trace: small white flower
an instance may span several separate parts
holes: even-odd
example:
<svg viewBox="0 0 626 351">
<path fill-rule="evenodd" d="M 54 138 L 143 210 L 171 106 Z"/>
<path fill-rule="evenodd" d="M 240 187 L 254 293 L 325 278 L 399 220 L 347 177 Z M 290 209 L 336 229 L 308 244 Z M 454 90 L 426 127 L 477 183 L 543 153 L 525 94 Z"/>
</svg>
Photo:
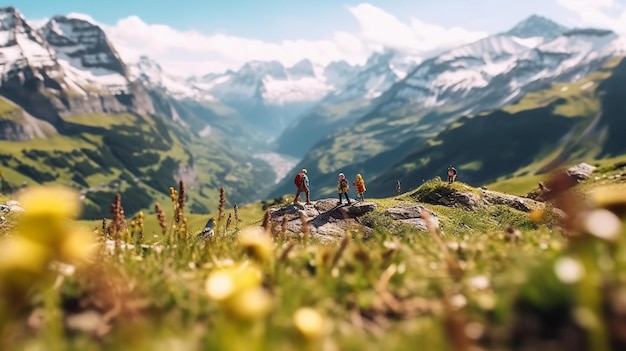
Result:
<svg viewBox="0 0 626 351">
<path fill-rule="evenodd" d="M 450 298 L 450 303 L 453 307 L 458 308 L 462 308 L 467 304 L 467 300 L 463 295 L 459 294 L 455 295 Z"/>
<path fill-rule="evenodd" d="M 489 287 L 490 283 L 488 278 L 486 276 L 482 275 L 480 276 L 476 276 L 470 279 L 469 278 L 468 284 L 474 288 L 479 290 L 483 290 Z"/>
<path fill-rule="evenodd" d="M 617 239 L 622 226 L 620 219 L 613 213 L 605 209 L 596 209 L 587 215 L 584 222 L 585 229 L 591 234 L 602 239 L 611 240 Z"/>
<path fill-rule="evenodd" d="M 557 278 L 563 282 L 567 284 L 572 284 L 578 282 L 582 277 L 584 273 L 584 268 L 580 262 L 570 257 L 564 257 L 557 260 L 554 267 Z"/>
</svg>

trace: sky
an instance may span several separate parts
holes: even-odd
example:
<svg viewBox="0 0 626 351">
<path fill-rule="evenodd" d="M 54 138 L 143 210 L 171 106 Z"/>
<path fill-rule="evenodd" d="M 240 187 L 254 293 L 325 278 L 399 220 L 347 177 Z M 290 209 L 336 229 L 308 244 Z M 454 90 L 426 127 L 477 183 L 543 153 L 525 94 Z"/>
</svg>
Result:
<svg viewBox="0 0 626 351">
<path fill-rule="evenodd" d="M 130 62 L 137 60 L 140 55 L 145 55 L 158 62 L 169 74 L 189 76 L 240 68 L 243 63 L 253 60 L 277 60 L 288 66 L 306 58 L 321 66 L 342 59 L 354 64 L 362 64 L 373 51 L 388 47 L 405 50 L 419 56 L 432 51 L 464 44 L 511 28 L 517 23 L 533 14 L 542 15 L 570 27 L 592 27 L 607 28 L 626 34 L 626 0 L 527 0 L 521 1 L 491 0 L 371 0 L 367 2 L 348 0 L 221 0 L 179 0 L 173 1 L 151 0 L 61 0 L 49 1 L 13 0 L 13 4 L 34 24 L 40 25 L 53 15 L 81 14 L 88 15 L 103 28 L 124 60 Z"/>
</svg>

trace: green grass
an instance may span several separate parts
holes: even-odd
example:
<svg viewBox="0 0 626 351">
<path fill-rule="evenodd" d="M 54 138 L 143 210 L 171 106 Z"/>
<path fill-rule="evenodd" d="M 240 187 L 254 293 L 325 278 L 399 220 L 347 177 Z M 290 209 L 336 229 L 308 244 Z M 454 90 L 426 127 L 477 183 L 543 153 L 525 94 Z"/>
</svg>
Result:
<svg viewBox="0 0 626 351">
<path fill-rule="evenodd" d="M 161 253 L 151 249 L 123 250 L 116 254 L 106 254 L 58 282 L 59 290 L 52 289 L 54 278 L 34 288 L 46 295 L 56 291 L 64 302 L 60 311 L 68 316 L 92 310 L 99 315 L 114 311 L 116 316 L 102 335 L 96 337 L 87 330 L 98 320 L 83 319 L 82 331 L 57 329 L 54 318 L 44 327 L 25 334 L 17 333 L 31 311 L 40 306 L 44 316 L 53 316 L 56 311 L 53 299 L 46 307 L 35 295 L 23 314 L 0 318 L 0 323 L 16 322 L 0 342 L 3 348 L 19 351 L 37 348 L 86 351 L 131 349 L 141 351 L 165 349 L 206 350 L 318 350 L 331 343 L 338 350 L 414 350 L 416 344 L 435 350 L 456 350 L 452 340 L 461 340 L 488 349 L 508 350 L 521 343 L 524 349 L 561 349 L 565 347 L 557 337 L 565 330 L 563 325 L 548 320 L 577 321 L 567 311 L 586 307 L 593 313 L 594 290 L 583 290 L 598 273 L 613 284 L 612 291 L 620 291 L 626 272 L 621 266 L 626 248 L 622 242 L 610 245 L 590 237 L 588 245 L 576 246 L 546 223 L 531 222 L 527 214 L 502 206 L 493 206 L 475 211 L 419 203 L 420 196 L 440 190 L 441 182 L 430 181 L 415 191 L 398 197 L 373 199 L 379 208 L 363 220 L 375 226 L 372 237 L 365 241 L 358 230 L 350 233 L 345 249 L 296 236 L 289 238 L 279 236 L 267 261 L 244 248 L 237 238 L 239 231 L 232 226 L 207 245 L 194 241 L 177 241 L 175 247 L 166 247 Z M 244 322 L 231 309 L 238 306 L 251 313 L 253 309 L 210 299 L 206 289 L 207 278 L 230 260 L 236 263 L 257 263 L 263 275 L 263 286 L 270 294 L 271 306 L 267 313 Z M 388 207 L 422 205 L 438 214 L 443 232 L 432 234 L 393 224 L 384 213 Z M 567 284 L 555 274 L 558 261 L 563 258 L 585 258 L 592 253 L 608 264 L 600 266 L 587 265 L 580 284 Z M 293 315 L 301 307 L 311 307 L 324 318 L 320 339 L 306 339 L 296 332 Z M 263 213 L 261 203 L 240 208 L 241 228 L 250 225 L 259 226 Z M 145 213 L 145 241 L 165 244 L 165 238 L 159 233 L 154 213 Z M 531 330 L 514 341 L 514 329 L 536 322 L 537 331 L 548 335 L 544 340 Z M 203 225 L 209 215 L 187 215 L 191 234 Z M 509 224 L 522 232 L 520 241 L 507 240 L 503 232 Z M 589 348 L 597 351 L 602 335 L 589 328 L 585 332 L 595 344 Z M 480 190 L 459 183 L 448 186 L 457 191 L 481 194 Z M 81 222 L 89 229 L 99 229 L 100 222 Z M 251 307 L 263 302 L 258 298 L 251 301 Z M 454 308 L 446 311 L 445 302 L 454 304 Z M 287 245 L 294 245 L 289 254 L 284 254 Z M 438 245 L 436 238 L 440 238 L 444 247 Z"/>
<path fill-rule="evenodd" d="M 500 180 L 496 182 L 486 185 L 487 188 L 491 190 L 517 195 L 524 195 L 536 188 L 538 183 L 545 180 L 546 175 L 532 175 L 530 176 L 515 176 L 511 178 L 507 179 Z"/>
<path fill-rule="evenodd" d="M 2 98 L 0 98 L 0 120 L 6 120 L 14 122 L 23 122 L 24 118 L 22 109 L 15 105 L 9 102 Z"/>
<path fill-rule="evenodd" d="M 514 104 L 506 106 L 502 109 L 508 112 L 513 113 L 546 106 L 560 99 L 564 99 L 565 102 L 557 106 L 554 113 L 559 115 L 571 117 L 590 116 L 599 112 L 600 106 L 599 100 L 595 95 L 596 88 L 599 83 L 611 76 L 612 71 L 622 60 L 621 56 L 610 60 L 599 70 L 589 75 L 582 79 L 572 83 L 556 83 L 552 85 L 550 89 L 530 93 L 525 95 L 521 100 Z"/>
</svg>

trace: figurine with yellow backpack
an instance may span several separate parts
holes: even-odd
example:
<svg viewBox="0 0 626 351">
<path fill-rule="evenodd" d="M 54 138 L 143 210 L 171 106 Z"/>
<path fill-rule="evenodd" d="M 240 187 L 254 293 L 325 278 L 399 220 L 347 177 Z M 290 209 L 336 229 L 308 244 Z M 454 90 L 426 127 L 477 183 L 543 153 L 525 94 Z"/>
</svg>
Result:
<svg viewBox="0 0 626 351">
<path fill-rule="evenodd" d="M 356 196 L 356 201 L 364 201 L 364 194 L 366 191 L 365 183 L 363 178 L 361 174 L 357 174 L 356 177 L 355 182 L 352 184 L 355 186 Z"/>
<path fill-rule="evenodd" d="M 342 204 L 342 193 L 346 197 L 348 205 L 352 204 L 351 203 L 349 196 L 349 185 L 348 181 L 343 173 L 339 173 L 338 177 L 337 186 L 339 198 L 338 206 Z"/>
</svg>

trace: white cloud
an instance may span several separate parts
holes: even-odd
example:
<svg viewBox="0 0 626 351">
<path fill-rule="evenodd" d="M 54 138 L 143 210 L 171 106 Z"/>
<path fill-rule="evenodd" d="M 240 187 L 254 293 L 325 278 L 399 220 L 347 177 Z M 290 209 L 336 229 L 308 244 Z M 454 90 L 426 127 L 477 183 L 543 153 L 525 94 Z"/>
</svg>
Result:
<svg viewBox="0 0 626 351">
<path fill-rule="evenodd" d="M 160 63 L 165 70 L 175 74 L 188 75 L 236 69 L 246 62 L 253 60 L 277 60 L 286 65 L 291 65 L 305 58 L 319 64 L 325 65 L 332 61 L 344 59 L 352 63 L 362 63 L 375 50 L 386 47 L 408 50 L 417 54 L 444 47 L 475 41 L 487 35 L 487 33 L 469 31 L 459 27 L 447 28 L 423 22 L 413 17 L 409 23 L 404 23 L 390 13 L 368 3 L 362 3 L 348 9 L 358 23 L 359 29 L 355 34 L 337 30 L 331 37 L 317 40 L 286 40 L 278 42 L 268 42 L 256 39 L 221 34 L 209 35 L 193 31 L 180 31 L 163 24 L 148 24 L 135 15 L 119 20 L 114 26 L 102 26 L 125 60 L 135 60 L 141 55 L 146 55 Z"/>
<path fill-rule="evenodd" d="M 609 28 L 620 33 L 626 33 L 626 6 L 615 0 L 556 0 L 557 4 L 574 13 L 578 19 L 587 25 L 605 28 Z"/>
</svg>

